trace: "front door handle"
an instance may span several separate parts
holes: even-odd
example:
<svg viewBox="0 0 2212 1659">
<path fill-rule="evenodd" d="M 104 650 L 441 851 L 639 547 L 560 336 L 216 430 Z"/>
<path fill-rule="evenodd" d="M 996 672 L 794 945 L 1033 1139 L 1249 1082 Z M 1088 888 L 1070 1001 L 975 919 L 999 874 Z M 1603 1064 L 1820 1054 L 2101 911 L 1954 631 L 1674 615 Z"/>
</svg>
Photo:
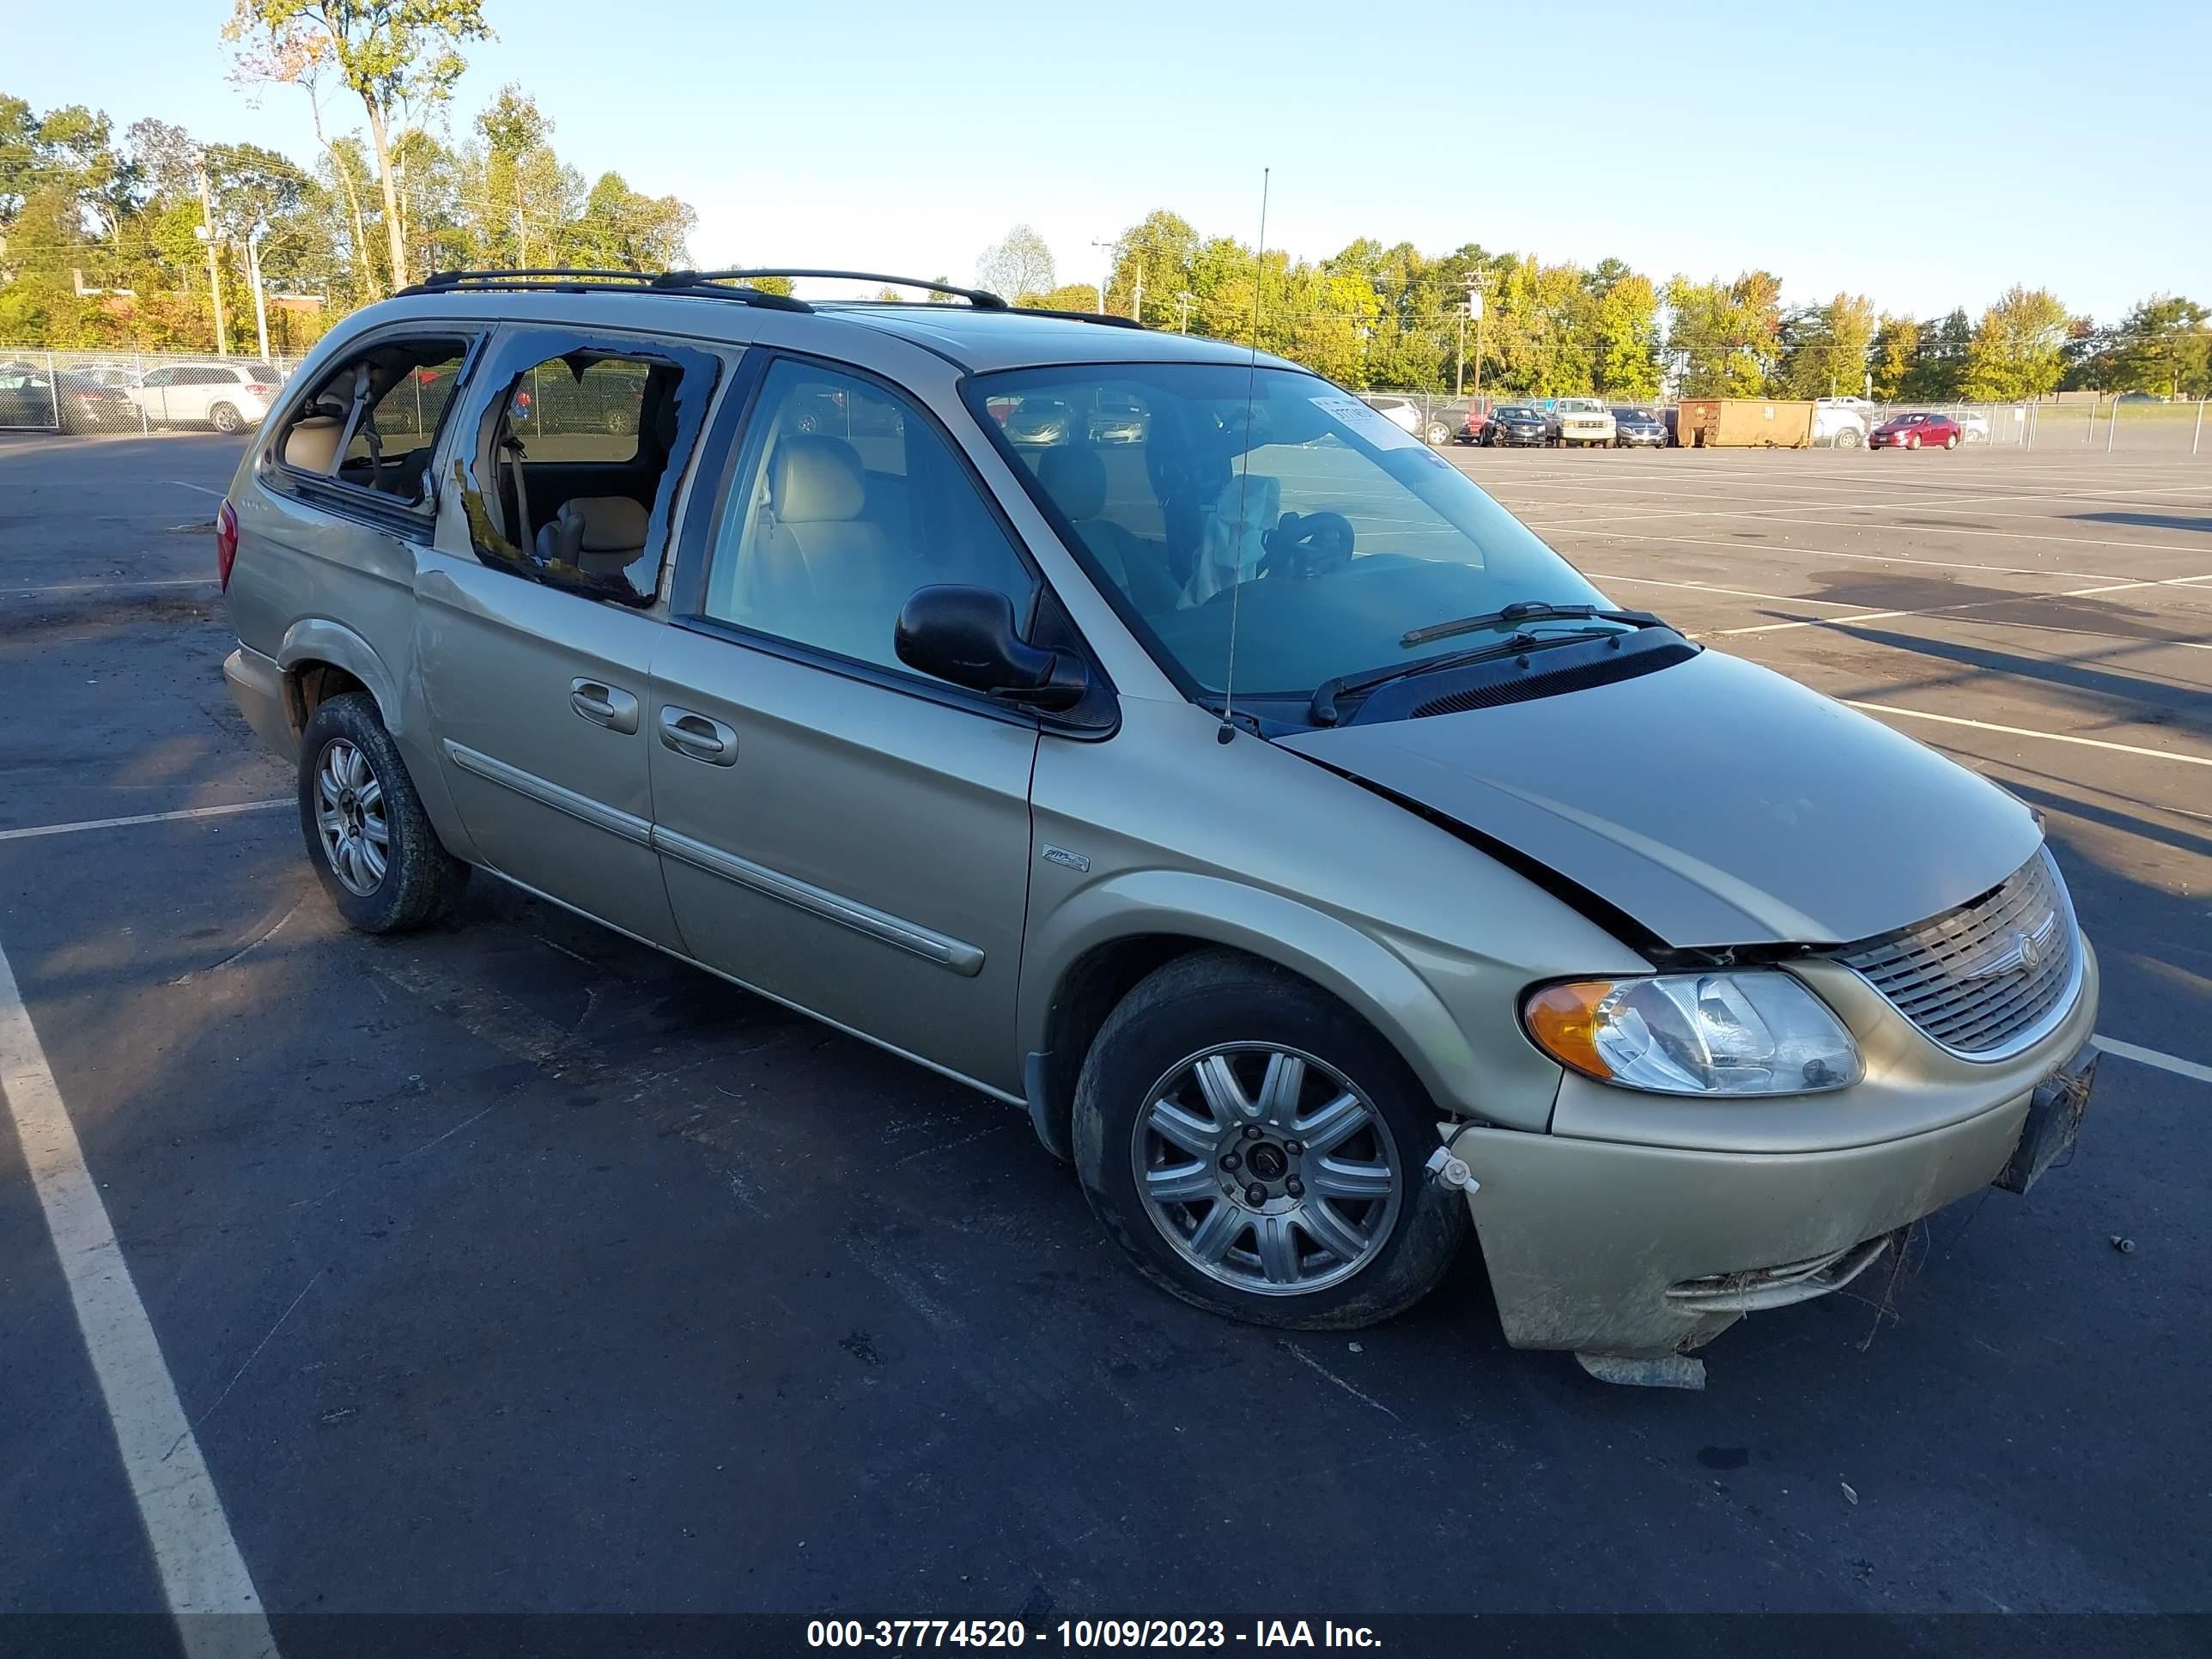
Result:
<svg viewBox="0 0 2212 1659">
<path fill-rule="evenodd" d="M 730 726 L 703 715 L 674 706 L 663 706 L 659 716 L 659 736 L 663 745 L 678 753 L 712 764 L 727 766 L 734 764 L 738 748 L 737 735 Z"/>
<path fill-rule="evenodd" d="M 580 676 L 571 682 L 571 702 L 573 711 L 584 719 L 621 733 L 635 733 L 639 728 L 639 702 L 631 693 Z"/>
</svg>

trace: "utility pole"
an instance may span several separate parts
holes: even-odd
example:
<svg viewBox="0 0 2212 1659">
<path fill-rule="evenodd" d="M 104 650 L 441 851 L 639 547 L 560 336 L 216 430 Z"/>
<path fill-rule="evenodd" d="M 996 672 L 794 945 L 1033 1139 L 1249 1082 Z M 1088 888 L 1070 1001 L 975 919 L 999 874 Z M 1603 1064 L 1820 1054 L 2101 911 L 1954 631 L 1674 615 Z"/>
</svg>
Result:
<svg viewBox="0 0 2212 1659">
<path fill-rule="evenodd" d="M 1194 297 L 1189 291 L 1181 291 L 1176 297 L 1179 316 L 1178 331 L 1187 334 L 1190 307 Z"/>
<path fill-rule="evenodd" d="M 1140 261 L 1135 272 L 1134 290 L 1131 316 L 1133 319 L 1141 323 L 1141 307 L 1144 289 L 1144 270 Z"/>
<path fill-rule="evenodd" d="M 1483 352 L 1483 331 L 1485 309 L 1482 294 L 1479 287 L 1471 284 L 1468 289 L 1468 311 L 1473 315 L 1477 325 L 1477 343 L 1474 363 L 1474 393 L 1478 398 L 1480 394 L 1480 381 Z"/>
<path fill-rule="evenodd" d="M 1106 270 L 1098 284 L 1098 314 L 1103 315 L 1107 313 L 1108 283 L 1110 280 L 1113 267 L 1121 246 L 1120 240 L 1105 240 L 1093 239 L 1091 246 L 1106 251 Z"/>
<path fill-rule="evenodd" d="M 216 353 L 219 357 L 228 357 L 227 331 L 220 287 L 220 269 L 218 246 L 213 218 L 210 189 L 204 165 L 197 170 L 198 186 L 203 210 L 203 224 L 197 234 L 207 248 Z"/>
<path fill-rule="evenodd" d="M 264 292 L 258 256 L 258 243 L 265 228 L 257 224 L 246 239 L 249 274 L 255 309 L 258 358 L 264 362 L 269 359 L 269 341 Z"/>
</svg>

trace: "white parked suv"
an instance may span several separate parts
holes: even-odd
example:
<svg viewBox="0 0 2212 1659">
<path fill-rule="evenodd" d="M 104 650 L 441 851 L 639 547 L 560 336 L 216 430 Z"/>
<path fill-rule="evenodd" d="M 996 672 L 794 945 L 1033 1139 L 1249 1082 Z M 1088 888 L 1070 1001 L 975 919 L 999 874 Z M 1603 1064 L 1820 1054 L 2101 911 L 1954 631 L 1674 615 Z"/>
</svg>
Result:
<svg viewBox="0 0 2212 1659">
<path fill-rule="evenodd" d="M 1434 447 L 1446 443 L 1452 434 L 1441 417 L 1425 415 L 1419 404 L 1403 397 L 1372 396 L 1363 399 L 1372 410 L 1403 430 Z"/>
<path fill-rule="evenodd" d="M 1547 436 L 1551 442 L 1565 446 L 1591 444 L 1611 447 L 1617 438 L 1617 421 L 1609 406 L 1600 399 L 1587 398 L 1561 398 L 1553 404 L 1547 419 Z"/>
<path fill-rule="evenodd" d="M 170 425 L 207 425 L 227 434 L 260 424 L 282 384 L 282 374 L 268 363 L 248 361 L 170 365 L 147 371 L 139 383 L 125 388 L 127 396 L 143 410 L 149 422 Z"/>
<path fill-rule="evenodd" d="M 1815 446 L 1841 448 L 1864 448 L 1868 445 L 1871 405 L 1863 398 L 1842 397 L 1814 399 L 1811 440 Z"/>
</svg>

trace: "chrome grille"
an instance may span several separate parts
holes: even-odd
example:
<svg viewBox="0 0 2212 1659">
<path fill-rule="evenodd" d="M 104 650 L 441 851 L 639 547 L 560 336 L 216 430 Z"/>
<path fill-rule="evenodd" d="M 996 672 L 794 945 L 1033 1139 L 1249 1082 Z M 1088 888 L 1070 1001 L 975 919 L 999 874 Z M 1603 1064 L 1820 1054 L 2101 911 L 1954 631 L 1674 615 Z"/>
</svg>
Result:
<svg viewBox="0 0 2212 1659">
<path fill-rule="evenodd" d="M 2081 948 L 2075 920 L 2063 881 L 2046 847 L 1996 889 L 1972 902 L 1931 920 L 1840 949 L 1835 957 L 1856 972 L 1936 1043 L 1966 1058 L 1996 1059 L 2027 1046 L 2069 1006 L 2081 975 Z"/>
</svg>

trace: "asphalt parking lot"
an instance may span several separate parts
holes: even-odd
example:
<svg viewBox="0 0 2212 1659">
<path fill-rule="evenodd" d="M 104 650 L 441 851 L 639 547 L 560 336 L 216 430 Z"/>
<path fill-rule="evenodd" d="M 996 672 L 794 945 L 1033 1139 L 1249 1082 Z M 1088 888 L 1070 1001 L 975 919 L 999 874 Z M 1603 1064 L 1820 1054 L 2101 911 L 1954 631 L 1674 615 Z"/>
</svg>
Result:
<svg viewBox="0 0 2212 1659">
<path fill-rule="evenodd" d="M 1462 1612 L 2148 1613 L 2212 1610 L 2212 1439 L 2204 1404 L 2212 1346 L 2212 462 L 2055 453 L 1448 452 L 1615 597 L 1892 721 L 2040 807 L 2104 966 L 2106 1055 L 2078 1153 L 2025 1200 L 1994 1192 L 1936 1217 L 1900 1273 L 1746 1323 L 1715 1344 L 1704 1395 L 1608 1389 L 1562 1357 L 1506 1351 L 1473 1256 L 1414 1313 L 1364 1334 L 1287 1338 L 1220 1322 L 1155 1292 L 1125 1267 L 1018 1114 L 486 880 L 434 931 L 387 941 L 344 933 L 311 876 L 289 806 L 41 831 L 287 799 L 292 781 L 234 714 L 217 668 L 228 645 L 205 522 L 240 452 L 234 441 L 0 441 L 0 951 L 4 952 L 250 1575 L 284 1645 L 289 1619 L 337 1612 L 767 1612 L 967 1617 Z M 15 1131 L 0 1133 L 0 1612 L 159 1612 L 162 1581 Z"/>
</svg>

